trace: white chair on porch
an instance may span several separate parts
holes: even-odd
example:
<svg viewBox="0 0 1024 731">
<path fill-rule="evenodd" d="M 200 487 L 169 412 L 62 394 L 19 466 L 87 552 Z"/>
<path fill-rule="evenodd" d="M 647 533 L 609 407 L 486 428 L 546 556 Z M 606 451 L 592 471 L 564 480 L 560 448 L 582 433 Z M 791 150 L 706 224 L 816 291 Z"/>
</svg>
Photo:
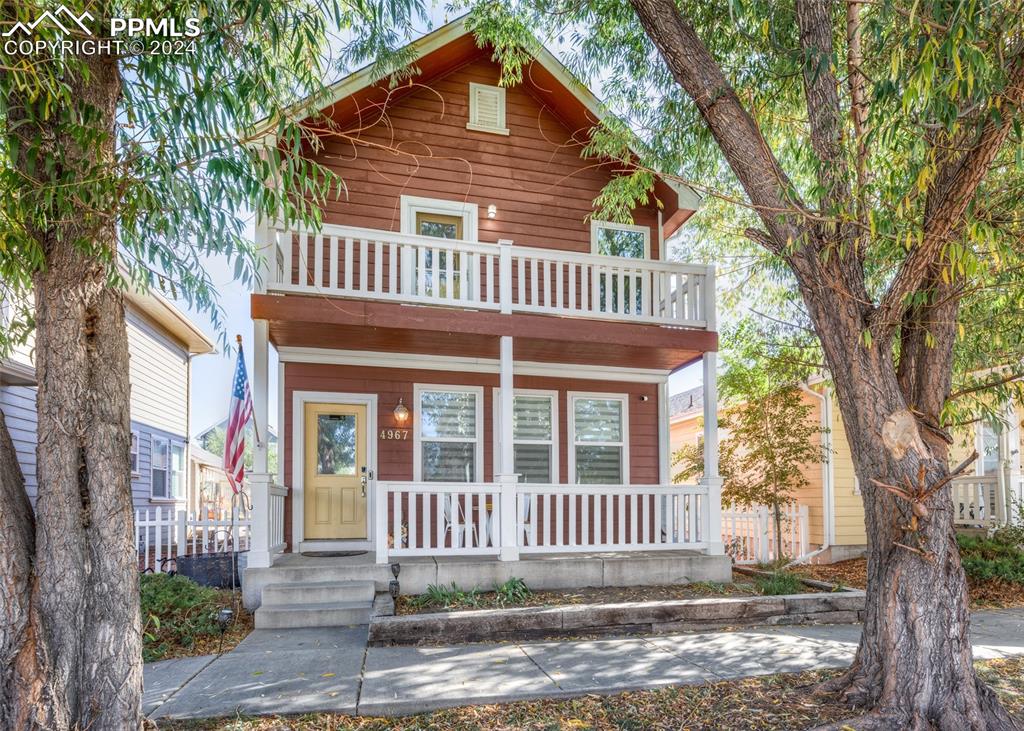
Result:
<svg viewBox="0 0 1024 731">
<path fill-rule="evenodd" d="M 453 496 L 447 493 L 444 497 L 444 512 L 443 516 L 444 524 L 444 533 L 451 536 L 451 548 L 464 548 L 467 529 L 467 524 L 465 514 L 461 503 L 457 503 L 459 523 L 458 526 L 454 526 L 452 519 Z M 473 539 L 476 544 L 475 527 L 470 526 L 470 529 L 474 531 Z"/>
</svg>

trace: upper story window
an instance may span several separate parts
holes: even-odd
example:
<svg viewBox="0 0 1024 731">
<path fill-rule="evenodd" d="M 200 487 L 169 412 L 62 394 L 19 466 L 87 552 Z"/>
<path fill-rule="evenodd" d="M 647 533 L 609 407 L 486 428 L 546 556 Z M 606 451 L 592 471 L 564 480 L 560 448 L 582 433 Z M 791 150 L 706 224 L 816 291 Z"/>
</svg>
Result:
<svg viewBox="0 0 1024 731">
<path fill-rule="evenodd" d="M 505 101 L 506 90 L 502 87 L 485 85 L 471 82 L 469 86 L 469 121 L 466 126 L 468 130 L 508 135 L 509 131 L 506 126 Z"/>
<path fill-rule="evenodd" d="M 415 480 L 433 482 L 475 482 L 482 462 L 482 388 L 453 386 L 431 387 L 416 385 L 415 423 L 414 434 L 417 457 Z"/>
<path fill-rule="evenodd" d="M 650 227 L 593 220 L 591 225 L 592 241 L 592 253 L 599 255 L 650 259 Z"/>
<path fill-rule="evenodd" d="M 401 233 L 471 241 L 477 241 L 478 207 L 475 203 L 402 195 L 400 201 Z"/>
</svg>

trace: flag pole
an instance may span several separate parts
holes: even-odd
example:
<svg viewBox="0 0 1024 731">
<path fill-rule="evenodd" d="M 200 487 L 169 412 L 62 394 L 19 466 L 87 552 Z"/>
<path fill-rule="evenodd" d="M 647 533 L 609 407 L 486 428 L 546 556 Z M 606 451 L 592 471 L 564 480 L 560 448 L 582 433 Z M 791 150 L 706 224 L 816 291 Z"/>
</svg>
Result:
<svg viewBox="0 0 1024 731">
<path fill-rule="evenodd" d="M 262 447 L 263 445 L 260 436 L 257 423 L 254 412 L 251 417 L 254 431 L 254 436 L 257 446 Z M 236 334 L 236 340 L 240 354 L 242 351 L 242 337 L 240 334 Z"/>
</svg>

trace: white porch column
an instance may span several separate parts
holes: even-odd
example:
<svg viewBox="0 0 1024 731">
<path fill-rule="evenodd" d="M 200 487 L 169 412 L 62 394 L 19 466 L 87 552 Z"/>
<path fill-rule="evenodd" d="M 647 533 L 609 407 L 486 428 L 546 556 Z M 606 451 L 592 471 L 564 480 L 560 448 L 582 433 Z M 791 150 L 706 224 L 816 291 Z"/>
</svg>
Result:
<svg viewBox="0 0 1024 731">
<path fill-rule="evenodd" d="M 253 444 L 253 469 L 249 478 L 249 488 L 252 507 L 252 523 L 248 567 L 270 567 L 272 558 L 270 552 L 271 518 L 269 489 L 273 479 L 268 472 L 268 418 L 269 382 L 268 323 L 264 320 L 253 320 L 253 418 L 260 437 L 260 443 Z"/>
<path fill-rule="evenodd" d="M 1019 512 L 1015 509 L 1024 499 L 1024 479 L 1022 479 L 1021 454 L 1021 417 L 1015 405 L 1011 403 L 1008 410 L 1009 427 L 1008 432 L 1008 453 L 1007 457 L 1009 461 L 1008 478 L 1008 497 L 1012 498 L 1010 520 L 1018 523 Z"/>
<path fill-rule="evenodd" d="M 268 428 L 269 398 L 269 361 L 268 322 L 264 320 L 254 320 L 253 325 L 253 400 L 253 417 L 256 428 L 261 440 L 253 445 L 253 473 L 268 473 Z"/>
<path fill-rule="evenodd" d="M 500 457 L 501 472 L 497 476 L 501 491 L 500 510 L 500 529 L 501 547 L 499 558 L 504 561 L 519 560 L 519 547 L 516 533 L 517 519 L 516 491 L 519 475 L 514 472 L 514 441 L 513 430 L 514 390 L 513 363 L 513 340 L 511 336 L 501 336 L 500 341 L 500 405 L 499 440 L 501 448 Z M 506 293 L 502 290 L 503 299 Z"/>
<path fill-rule="evenodd" d="M 249 480 L 249 487 L 252 507 L 251 514 L 250 546 L 247 567 L 252 568 L 263 568 L 270 567 L 272 563 L 272 557 L 269 549 L 270 545 L 270 492 L 271 476 L 265 473 L 251 473 Z"/>
<path fill-rule="evenodd" d="M 722 480 L 719 474 L 718 418 L 717 411 L 718 396 L 717 389 L 717 352 L 706 352 L 703 357 L 704 435 L 704 476 L 700 483 L 708 488 L 708 533 L 706 537 L 709 554 L 722 554 L 724 550 L 721 537 L 721 496 Z"/>
</svg>

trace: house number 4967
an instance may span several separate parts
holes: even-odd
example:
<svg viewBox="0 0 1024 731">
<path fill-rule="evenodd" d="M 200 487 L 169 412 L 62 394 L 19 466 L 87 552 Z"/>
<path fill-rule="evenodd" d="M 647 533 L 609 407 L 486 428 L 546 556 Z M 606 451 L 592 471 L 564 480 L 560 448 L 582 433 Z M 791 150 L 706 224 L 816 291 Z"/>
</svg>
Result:
<svg viewBox="0 0 1024 731">
<path fill-rule="evenodd" d="M 380 439 L 385 440 L 407 440 L 409 435 L 409 429 L 381 429 L 380 434 Z"/>
</svg>

